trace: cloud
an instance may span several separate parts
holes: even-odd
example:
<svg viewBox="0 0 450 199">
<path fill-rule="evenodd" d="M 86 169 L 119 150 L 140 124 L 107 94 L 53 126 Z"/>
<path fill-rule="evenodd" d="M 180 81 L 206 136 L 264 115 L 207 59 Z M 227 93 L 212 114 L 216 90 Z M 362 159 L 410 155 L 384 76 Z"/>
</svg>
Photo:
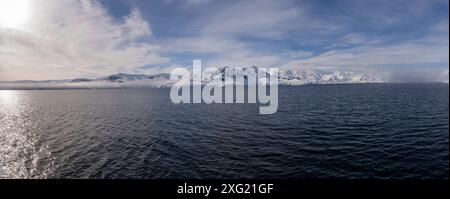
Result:
<svg viewBox="0 0 450 199">
<path fill-rule="evenodd" d="M 315 55 L 313 53 L 308 51 L 304 51 L 300 50 L 301 51 L 290 51 L 285 53 L 285 55 L 292 59 L 296 59 L 312 57 Z"/>
<path fill-rule="evenodd" d="M 191 58 L 207 58 L 203 61 L 205 66 L 252 66 L 313 69 L 332 70 L 345 70 L 391 72 L 393 81 L 403 81 L 408 73 L 416 79 L 426 81 L 445 78 L 443 70 L 448 66 L 448 19 L 426 24 L 411 35 L 396 32 L 398 27 L 404 31 L 410 28 L 403 26 L 423 22 L 419 21 L 430 12 L 433 4 L 421 1 L 409 3 L 403 2 L 357 2 L 355 6 L 346 1 L 339 2 L 350 14 L 329 12 L 321 8 L 320 12 L 307 4 L 303 2 L 261 0 L 261 1 L 242 1 L 218 8 L 212 7 L 202 12 L 199 19 L 190 23 L 191 35 L 172 39 L 162 45 L 167 53 L 174 53 L 173 56 L 190 54 Z M 292 49 L 285 47 L 291 45 L 299 46 Z M 272 46 L 274 42 L 276 44 L 285 42 L 287 44 Z M 432 69 L 429 66 L 439 66 Z M 189 67 L 191 63 L 184 64 Z"/>
<path fill-rule="evenodd" d="M 422 63 L 448 63 L 449 56 L 448 55 L 449 51 L 448 42 L 440 40 L 441 43 L 437 43 L 431 38 L 428 40 L 418 40 L 414 42 L 409 42 L 397 44 L 385 45 L 366 45 L 338 50 L 331 50 L 310 58 L 293 60 L 286 64 L 286 67 L 338 67 L 342 66 L 355 68 L 356 67 L 362 68 L 371 66 L 384 65 L 393 65 L 398 64 L 400 65 Z"/>
<path fill-rule="evenodd" d="M 407 82 L 448 82 L 448 71 L 449 47 L 448 34 L 444 36 L 433 31 L 424 38 L 408 41 L 386 43 L 382 41 L 373 42 L 367 41 L 360 45 L 349 45 L 349 47 L 343 48 L 332 49 L 311 57 L 293 59 L 281 66 L 284 68 L 309 69 L 339 70 L 370 71 L 388 73 L 390 81 Z"/>
<path fill-rule="evenodd" d="M 449 74 L 447 69 L 447 71 L 428 69 L 422 67 L 420 68 L 415 68 L 407 70 L 400 70 L 396 68 L 393 69 L 390 74 L 390 80 L 396 82 L 448 82 L 449 78 Z"/>
<path fill-rule="evenodd" d="M 86 0 L 74 1 L 64 0 L 60 1 L 32 0 L 34 12 L 25 30 L 17 30 L 0 28 L 0 79 L 4 80 L 13 79 L 39 79 L 85 77 L 103 75 L 116 72 L 133 72 L 139 67 L 146 64 L 159 64 L 169 62 L 168 58 L 158 55 L 157 51 L 159 47 L 142 41 L 152 36 L 151 26 L 142 18 L 139 9 L 133 9 L 129 15 L 118 19 L 110 16 L 105 8 L 98 2 Z"/>
<path fill-rule="evenodd" d="M 401 78 L 402 71 L 412 70 L 417 71 L 414 76 L 423 75 L 438 76 L 448 70 L 448 1 L 444 0 L 357 1 L 339 0 L 332 4 L 323 4 L 316 1 L 272 0 L 224 1 L 202 0 L 170 0 L 149 2 L 127 1 L 127 8 L 116 8 L 110 1 L 66 0 L 57 1 L 41 0 L 30 0 L 34 5 L 33 17 L 25 30 L 15 30 L 0 28 L 0 80 L 29 79 L 55 79 L 79 77 L 98 77 L 118 72 L 137 73 L 154 73 L 178 66 L 191 67 L 192 59 L 202 59 L 205 66 L 252 66 L 292 68 L 366 70 L 389 70 L 393 73 L 392 77 Z M 125 16 L 117 15 L 128 10 L 132 10 Z"/>
<path fill-rule="evenodd" d="M 289 34 L 286 30 L 293 30 L 297 25 L 293 26 L 294 22 L 300 22 L 301 9 L 292 7 L 292 1 L 283 1 L 283 2 L 267 0 L 259 1 L 240 1 L 220 6 L 219 8 L 213 7 L 202 12 L 199 18 L 195 21 L 189 22 L 192 34 L 177 38 L 172 38 L 162 42 L 161 46 L 163 51 L 174 56 L 182 54 L 191 54 L 190 58 L 204 58 L 204 66 L 247 66 L 253 65 L 262 66 L 273 66 L 281 62 L 281 58 L 279 55 L 268 52 L 262 52 L 261 49 L 254 49 L 250 43 L 240 38 L 245 37 L 267 39 L 273 39 L 280 38 Z M 189 61 L 185 64 L 189 68 Z"/>
<path fill-rule="evenodd" d="M 183 37 L 179 38 L 171 39 L 165 42 L 163 46 L 163 50 L 167 52 L 180 53 L 180 52 L 199 53 L 222 53 L 228 51 L 238 51 L 246 48 L 245 44 L 232 39 L 233 38 L 224 37 L 219 35 L 217 36 L 210 36 L 202 35 L 204 36 L 199 36 Z"/>
<path fill-rule="evenodd" d="M 232 36 L 237 34 L 241 35 L 249 35 L 253 37 L 270 37 L 279 36 L 285 33 L 284 30 L 294 27 L 292 21 L 296 19 L 301 21 L 299 8 L 293 7 L 289 7 L 290 4 L 286 2 L 282 2 L 262 0 L 263 1 L 242 1 L 223 8 L 220 12 L 209 16 L 202 31 L 203 34 L 215 35 L 219 34 Z"/>
<path fill-rule="evenodd" d="M 342 42 L 344 46 L 345 45 L 356 45 L 365 43 L 367 40 L 367 39 L 364 34 L 350 33 L 348 34 L 347 34 L 338 39 L 338 42 Z"/>
<path fill-rule="evenodd" d="M 174 4 L 178 5 L 182 8 L 187 9 L 197 8 L 197 7 L 205 5 L 210 3 L 214 1 L 215 0 L 164 0 L 163 2 L 166 4 L 170 5 L 174 5 Z"/>
</svg>

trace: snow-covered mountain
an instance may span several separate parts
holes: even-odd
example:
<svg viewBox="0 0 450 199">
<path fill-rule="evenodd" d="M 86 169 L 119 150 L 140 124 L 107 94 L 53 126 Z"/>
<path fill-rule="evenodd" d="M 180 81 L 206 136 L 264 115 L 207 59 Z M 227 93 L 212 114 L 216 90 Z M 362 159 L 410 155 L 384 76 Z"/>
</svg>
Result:
<svg viewBox="0 0 450 199">
<path fill-rule="evenodd" d="M 28 89 L 51 88 L 126 88 L 133 87 L 171 87 L 176 81 L 170 80 L 170 74 L 164 73 L 152 75 L 136 74 L 128 74 L 121 73 L 95 79 L 81 78 L 66 80 L 57 80 L 35 81 L 26 80 L 10 82 L 0 82 L 0 88 L 17 88 Z M 338 71 L 303 70 L 280 69 L 278 79 L 280 85 L 294 85 L 317 84 L 371 83 L 376 83 L 387 82 L 386 75 L 372 72 Z M 257 67 L 252 67 L 241 70 L 235 70 L 231 75 L 225 72 L 227 67 L 214 71 L 205 71 L 202 76 L 202 83 L 208 83 L 215 79 L 220 79 L 224 80 L 226 75 L 248 78 L 253 77 L 257 78 L 258 72 Z M 269 70 L 264 76 L 270 77 Z"/>
<path fill-rule="evenodd" d="M 292 85 L 315 84 L 331 84 L 354 83 L 381 83 L 387 81 L 387 75 L 373 72 L 365 72 L 343 71 L 329 71 L 307 70 L 303 71 L 299 70 L 281 70 L 279 77 L 279 84 L 286 85 Z"/>
<path fill-rule="evenodd" d="M 164 73 L 154 75 L 132 74 L 128 74 L 120 73 L 100 78 L 93 79 L 85 78 L 80 78 L 65 80 L 56 80 L 34 81 L 26 80 L 10 82 L 0 82 L 0 89 L 61 89 L 92 88 L 129 88 L 152 87 L 169 87 L 177 81 L 170 80 L 170 74 Z"/>
<path fill-rule="evenodd" d="M 373 72 L 338 71 L 337 70 L 331 71 L 309 70 L 301 70 L 283 69 L 279 69 L 278 82 L 281 85 L 294 85 L 317 84 L 337 84 L 360 83 L 378 83 L 387 82 L 387 74 L 381 74 Z M 212 81 L 213 79 L 220 78 L 224 80 L 226 75 L 231 76 L 242 77 L 242 76 L 246 79 L 252 76 L 257 78 L 258 72 L 256 67 L 241 70 L 231 70 L 234 72 L 230 74 L 225 73 L 227 67 L 226 67 L 219 70 L 219 72 L 212 72 L 208 73 L 206 70 L 202 77 L 202 82 L 206 83 Z M 261 77 L 271 77 L 270 71 L 266 71 Z"/>
</svg>

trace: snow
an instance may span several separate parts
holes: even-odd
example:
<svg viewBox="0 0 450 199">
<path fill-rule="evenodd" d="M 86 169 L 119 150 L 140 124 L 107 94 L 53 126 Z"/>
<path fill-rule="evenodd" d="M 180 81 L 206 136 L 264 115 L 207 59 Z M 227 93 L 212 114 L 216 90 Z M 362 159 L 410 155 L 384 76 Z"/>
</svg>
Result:
<svg viewBox="0 0 450 199">
<path fill-rule="evenodd" d="M 164 73 L 152 75 L 136 74 L 128 74 L 120 73 L 100 78 L 94 79 L 80 78 L 68 80 L 27 81 L 29 80 L 10 82 L 0 82 L 0 89 L 40 89 L 87 88 L 128 88 L 151 87 L 169 87 L 178 81 L 170 80 L 170 74 Z M 373 72 L 339 71 L 303 70 L 279 69 L 279 75 L 278 79 L 279 85 L 289 85 L 293 86 L 311 84 L 335 84 L 358 83 L 377 83 L 386 82 L 386 75 Z M 204 71 L 201 79 L 203 84 L 209 83 L 215 79 L 222 79 L 223 82 L 226 76 L 232 76 L 247 78 L 252 77 L 258 78 L 258 71 L 256 67 L 242 68 L 242 70 L 228 70 L 234 72 L 231 74 L 225 74 L 227 66 L 218 70 Z M 265 76 L 269 78 L 271 74 L 266 72 Z M 238 69 L 236 68 L 227 68 L 230 69 Z M 260 80 L 259 82 L 264 82 Z"/>
</svg>

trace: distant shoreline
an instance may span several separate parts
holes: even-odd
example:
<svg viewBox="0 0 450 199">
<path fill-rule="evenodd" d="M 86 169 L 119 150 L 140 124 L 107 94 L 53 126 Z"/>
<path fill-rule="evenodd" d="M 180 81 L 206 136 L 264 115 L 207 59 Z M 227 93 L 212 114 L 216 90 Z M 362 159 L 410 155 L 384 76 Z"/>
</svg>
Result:
<svg viewBox="0 0 450 199">
<path fill-rule="evenodd" d="M 112 89 L 167 89 L 172 87 L 170 86 L 130 86 L 124 85 L 126 86 L 120 86 L 121 83 L 114 83 L 119 85 L 115 87 L 111 86 L 112 87 L 84 87 L 80 86 L 78 87 L 74 86 L 60 87 L 56 86 L 52 87 L 2 87 L 3 82 L 0 82 L 0 90 L 103 90 L 103 89 L 107 90 Z M 393 84 L 391 85 L 410 84 L 438 84 L 449 85 L 449 82 L 373 82 L 363 83 L 357 82 L 359 83 L 317 83 L 309 84 L 295 85 L 283 84 L 278 87 L 296 87 L 319 86 L 334 86 L 355 85 L 369 85 L 382 84 L 386 85 Z M 7 83 L 10 84 L 16 84 L 14 83 Z M 21 83 L 16 83 L 19 84 Z"/>
</svg>

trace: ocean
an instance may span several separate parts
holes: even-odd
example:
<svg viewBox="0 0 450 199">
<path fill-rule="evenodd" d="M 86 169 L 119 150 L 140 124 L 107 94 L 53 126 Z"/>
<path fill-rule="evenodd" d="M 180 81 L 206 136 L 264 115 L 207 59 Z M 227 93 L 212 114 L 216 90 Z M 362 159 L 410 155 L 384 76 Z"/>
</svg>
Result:
<svg viewBox="0 0 450 199">
<path fill-rule="evenodd" d="M 76 178 L 191 179 L 228 178 L 317 179 L 449 179 L 449 85 L 437 83 L 412 84 L 366 84 L 283 86 L 279 88 L 279 105 L 277 113 L 272 115 L 259 115 L 259 104 L 172 104 L 168 88 L 58 90 L 0 90 L 0 178 Z"/>
</svg>

